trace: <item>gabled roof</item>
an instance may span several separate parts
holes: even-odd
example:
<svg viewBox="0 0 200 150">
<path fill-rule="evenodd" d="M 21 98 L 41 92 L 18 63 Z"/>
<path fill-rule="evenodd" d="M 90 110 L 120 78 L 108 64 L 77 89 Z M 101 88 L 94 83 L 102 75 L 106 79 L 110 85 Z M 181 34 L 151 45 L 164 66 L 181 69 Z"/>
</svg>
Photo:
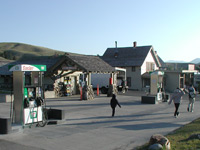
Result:
<svg viewBox="0 0 200 150">
<path fill-rule="evenodd" d="M 125 47 L 113 48 L 109 48 L 107 49 L 102 57 L 102 59 L 111 65 L 111 66 L 116 67 L 120 67 L 137 66 L 141 66 L 143 63 L 145 59 L 150 51 L 152 52 L 152 55 L 155 61 L 157 66 L 159 67 L 160 65 L 159 59 L 155 53 L 152 46 L 139 46 L 137 47 Z"/>
<path fill-rule="evenodd" d="M 76 67 L 77 69 L 77 71 L 89 72 L 96 73 L 96 72 L 103 73 L 109 73 L 114 72 L 114 68 L 97 56 L 89 55 L 84 55 L 71 53 L 67 53 L 49 69 L 48 73 L 51 73 L 61 68 L 63 64 L 69 65 L 69 63 L 72 67 Z"/>
<path fill-rule="evenodd" d="M 109 72 L 113 72 L 114 70 L 114 68 L 107 63 L 108 62 L 103 61 L 100 57 L 91 55 L 87 55 L 73 54 L 68 54 L 67 53 L 66 58 L 70 59 L 76 63 L 77 64 L 81 66 L 85 72 L 103 72 L 101 73 Z"/>
</svg>

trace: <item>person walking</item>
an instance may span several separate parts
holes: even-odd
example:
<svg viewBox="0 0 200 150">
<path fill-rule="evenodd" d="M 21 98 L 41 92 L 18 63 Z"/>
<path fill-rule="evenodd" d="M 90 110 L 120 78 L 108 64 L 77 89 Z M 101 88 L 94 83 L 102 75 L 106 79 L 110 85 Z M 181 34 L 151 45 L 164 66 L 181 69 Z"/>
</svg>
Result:
<svg viewBox="0 0 200 150">
<path fill-rule="evenodd" d="M 185 93 L 183 89 L 182 91 L 180 88 L 177 88 L 172 95 L 168 104 L 170 105 L 173 100 L 175 108 L 174 116 L 176 119 L 179 114 L 179 111 L 178 111 L 181 101 L 182 97 Z"/>
<path fill-rule="evenodd" d="M 117 105 L 121 108 L 121 106 L 116 98 L 116 95 L 114 94 L 113 93 L 112 98 L 110 101 L 110 105 L 112 109 L 112 117 L 114 117 L 115 113 L 115 109 Z"/>
<path fill-rule="evenodd" d="M 188 87 L 188 91 L 189 95 L 188 93 L 189 97 L 189 103 L 187 109 L 188 112 L 193 112 L 194 110 L 194 105 L 195 101 L 196 93 L 195 89 L 192 84 L 191 84 L 189 88 Z"/>
</svg>

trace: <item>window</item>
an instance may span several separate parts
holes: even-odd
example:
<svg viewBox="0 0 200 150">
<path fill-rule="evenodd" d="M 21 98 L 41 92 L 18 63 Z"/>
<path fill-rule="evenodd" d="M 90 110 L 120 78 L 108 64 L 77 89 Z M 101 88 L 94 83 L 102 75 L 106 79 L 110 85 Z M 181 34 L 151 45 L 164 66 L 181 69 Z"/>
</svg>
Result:
<svg viewBox="0 0 200 150">
<path fill-rule="evenodd" d="M 154 68 L 155 64 L 152 62 L 146 62 L 146 72 L 149 72 L 154 70 Z"/>
<path fill-rule="evenodd" d="M 131 87 L 131 77 L 127 77 L 127 86 Z"/>
<path fill-rule="evenodd" d="M 132 66 L 132 72 L 135 72 L 136 71 L 136 67 L 134 66 Z"/>
</svg>

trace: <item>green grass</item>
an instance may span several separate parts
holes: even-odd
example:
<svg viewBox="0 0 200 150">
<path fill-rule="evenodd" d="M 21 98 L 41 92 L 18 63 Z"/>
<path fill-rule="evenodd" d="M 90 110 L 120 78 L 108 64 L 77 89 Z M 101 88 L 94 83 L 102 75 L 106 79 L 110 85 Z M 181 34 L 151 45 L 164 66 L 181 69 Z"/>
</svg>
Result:
<svg viewBox="0 0 200 150">
<path fill-rule="evenodd" d="M 178 129 L 167 135 L 166 136 L 169 140 L 171 144 L 171 150 L 200 150 L 200 140 L 198 139 L 188 139 L 191 135 L 196 134 L 200 134 L 200 118 Z M 140 150 L 147 150 L 149 146 L 147 142 L 146 144 L 135 149 Z"/>
</svg>

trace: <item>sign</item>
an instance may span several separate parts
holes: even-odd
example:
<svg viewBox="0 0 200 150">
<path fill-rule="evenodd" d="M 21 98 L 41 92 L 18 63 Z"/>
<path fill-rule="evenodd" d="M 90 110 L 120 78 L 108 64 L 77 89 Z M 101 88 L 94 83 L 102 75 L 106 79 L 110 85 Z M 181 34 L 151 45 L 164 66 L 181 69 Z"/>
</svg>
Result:
<svg viewBox="0 0 200 150">
<path fill-rule="evenodd" d="M 42 121 L 42 114 L 43 116 L 42 111 L 42 107 L 34 107 L 32 108 L 25 108 L 24 111 L 24 124 L 28 124 L 37 122 Z"/>
<path fill-rule="evenodd" d="M 195 70 L 195 65 L 193 64 L 189 64 L 188 66 L 188 70 L 193 71 Z"/>
<path fill-rule="evenodd" d="M 77 68 L 72 66 L 64 66 L 63 65 L 62 70 L 77 70 Z"/>
<path fill-rule="evenodd" d="M 21 64 L 19 65 L 9 65 L 8 67 L 10 72 L 11 71 L 46 71 L 46 65 L 31 65 L 25 64 Z"/>
</svg>

